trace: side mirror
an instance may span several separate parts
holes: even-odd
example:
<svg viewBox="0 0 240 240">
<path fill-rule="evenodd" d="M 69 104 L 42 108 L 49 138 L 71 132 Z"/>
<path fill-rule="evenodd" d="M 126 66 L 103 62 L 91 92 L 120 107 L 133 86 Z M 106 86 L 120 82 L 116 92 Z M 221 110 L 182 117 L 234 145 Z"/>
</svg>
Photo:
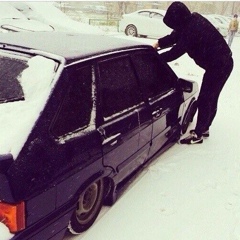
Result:
<svg viewBox="0 0 240 240">
<path fill-rule="evenodd" d="M 193 82 L 191 81 L 179 78 L 178 81 L 182 90 L 184 91 L 182 92 L 186 92 L 191 93 L 193 90 Z"/>
</svg>

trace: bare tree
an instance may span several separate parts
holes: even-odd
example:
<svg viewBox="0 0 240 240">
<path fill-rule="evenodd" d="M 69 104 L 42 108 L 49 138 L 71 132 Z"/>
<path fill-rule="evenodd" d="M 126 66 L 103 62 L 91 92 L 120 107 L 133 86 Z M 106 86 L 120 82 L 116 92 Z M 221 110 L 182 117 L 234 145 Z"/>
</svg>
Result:
<svg viewBox="0 0 240 240">
<path fill-rule="evenodd" d="M 126 13 L 127 6 L 127 2 L 125 1 L 119 1 L 118 3 L 117 1 L 119 12 L 119 14 L 120 16 Z"/>
</svg>

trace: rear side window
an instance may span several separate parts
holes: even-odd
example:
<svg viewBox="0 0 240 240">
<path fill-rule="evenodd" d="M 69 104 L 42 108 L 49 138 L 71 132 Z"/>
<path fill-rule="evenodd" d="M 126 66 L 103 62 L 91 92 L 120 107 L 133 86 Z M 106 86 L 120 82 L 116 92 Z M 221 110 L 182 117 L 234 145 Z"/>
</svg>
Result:
<svg viewBox="0 0 240 240">
<path fill-rule="evenodd" d="M 141 16 L 145 17 L 149 17 L 150 12 L 148 11 L 144 11 L 137 13 Z"/>
<path fill-rule="evenodd" d="M 157 56 L 154 54 L 145 52 L 143 53 L 134 54 L 132 59 L 133 59 L 134 64 L 137 71 L 138 79 L 139 77 L 140 81 L 143 91 L 147 98 L 151 98 L 157 95 L 162 94 L 170 89 L 174 87 L 174 79 L 175 75 L 164 65 L 159 61 Z"/>
<path fill-rule="evenodd" d="M 52 133 L 56 136 L 61 136 L 86 128 L 90 124 L 91 114 L 93 106 L 92 91 L 92 68 L 89 66 L 77 70 L 71 73 L 69 77 L 70 79 L 70 85 L 68 90 L 67 88 L 66 94 L 62 103 L 59 111 L 56 118 L 52 129 Z"/>
<path fill-rule="evenodd" d="M 163 19 L 163 16 L 157 13 L 153 13 L 149 16 L 152 18 L 159 19 Z"/>
<path fill-rule="evenodd" d="M 102 108 L 104 117 L 108 117 L 130 108 L 141 102 L 141 96 L 139 86 L 131 60 L 127 55 L 123 57 L 116 58 L 99 63 L 99 65 L 101 88 Z"/>
</svg>

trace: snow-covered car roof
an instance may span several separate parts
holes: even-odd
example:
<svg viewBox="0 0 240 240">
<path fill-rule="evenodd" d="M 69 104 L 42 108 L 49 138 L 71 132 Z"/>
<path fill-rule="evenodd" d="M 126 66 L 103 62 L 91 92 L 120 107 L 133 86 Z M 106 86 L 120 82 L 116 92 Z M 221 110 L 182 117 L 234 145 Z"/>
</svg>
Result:
<svg viewBox="0 0 240 240">
<path fill-rule="evenodd" d="M 16 33 L 0 34 L 0 47 L 11 48 L 11 46 L 15 46 L 26 49 L 30 49 L 39 50 L 44 52 L 49 53 L 62 57 L 66 59 L 67 63 L 71 63 L 78 60 L 91 56 L 116 50 L 129 49 L 139 47 L 151 47 L 150 45 L 131 40 L 122 39 L 118 39 L 110 36 L 95 35 L 87 34 L 73 34 L 61 32 L 18 32 Z"/>
</svg>

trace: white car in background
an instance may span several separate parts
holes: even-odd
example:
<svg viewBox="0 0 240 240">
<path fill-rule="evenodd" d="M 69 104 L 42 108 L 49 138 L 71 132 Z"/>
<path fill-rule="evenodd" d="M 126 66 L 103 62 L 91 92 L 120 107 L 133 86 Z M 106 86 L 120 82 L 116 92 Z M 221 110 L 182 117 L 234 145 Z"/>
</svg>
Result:
<svg viewBox="0 0 240 240">
<path fill-rule="evenodd" d="M 211 14 L 211 16 L 212 16 L 218 20 L 224 25 L 228 27 L 231 20 L 231 18 L 223 15 L 215 14 Z"/>
<path fill-rule="evenodd" d="M 0 32 L 10 32 L 31 31 L 54 31 L 53 27 L 49 25 L 35 20 L 31 20 L 29 19 L 16 9 L 6 2 L 0 2 Z"/>
<path fill-rule="evenodd" d="M 159 38 L 171 33 L 172 29 L 171 29 L 164 24 L 163 20 L 163 16 L 164 18 L 166 12 L 165 10 L 153 9 L 142 9 L 128 14 L 124 14 L 121 19 L 119 23 L 119 31 L 121 32 L 125 32 L 125 34 L 129 36 L 140 37 L 148 37 Z"/>
</svg>

